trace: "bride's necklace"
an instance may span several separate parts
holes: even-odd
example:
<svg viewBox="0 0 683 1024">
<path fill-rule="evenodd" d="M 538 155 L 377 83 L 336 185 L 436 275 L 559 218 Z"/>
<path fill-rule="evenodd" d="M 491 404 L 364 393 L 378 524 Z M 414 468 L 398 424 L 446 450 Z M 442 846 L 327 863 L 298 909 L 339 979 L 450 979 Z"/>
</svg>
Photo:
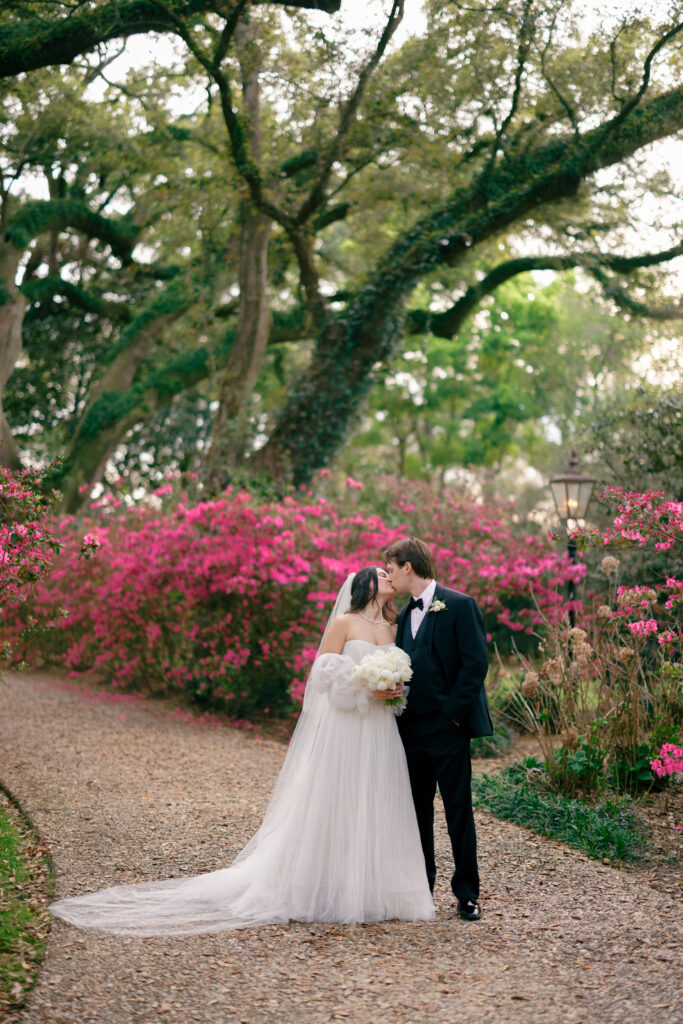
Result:
<svg viewBox="0 0 683 1024">
<path fill-rule="evenodd" d="M 377 619 L 372 618 L 363 612 L 364 611 L 359 610 L 358 613 L 359 615 L 371 623 L 376 625 L 382 623 L 386 621 L 382 615 Z"/>
</svg>

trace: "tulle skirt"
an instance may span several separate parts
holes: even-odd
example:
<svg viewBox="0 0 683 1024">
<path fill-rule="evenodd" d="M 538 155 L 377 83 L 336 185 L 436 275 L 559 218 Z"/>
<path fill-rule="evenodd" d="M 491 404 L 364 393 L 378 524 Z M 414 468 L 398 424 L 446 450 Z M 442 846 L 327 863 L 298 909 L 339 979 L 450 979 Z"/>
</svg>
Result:
<svg viewBox="0 0 683 1024">
<path fill-rule="evenodd" d="M 376 701 L 362 715 L 336 709 L 321 695 L 301 717 L 260 829 L 228 868 L 193 877 L 119 886 L 56 902 L 51 908 L 54 915 L 78 926 L 120 935 L 154 935 L 211 932 L 293 920 L 349 923 L 390 919 L 431 920 L 435 913 L 427 881 L 404 753 L 393 712 Z"/>
</svg>

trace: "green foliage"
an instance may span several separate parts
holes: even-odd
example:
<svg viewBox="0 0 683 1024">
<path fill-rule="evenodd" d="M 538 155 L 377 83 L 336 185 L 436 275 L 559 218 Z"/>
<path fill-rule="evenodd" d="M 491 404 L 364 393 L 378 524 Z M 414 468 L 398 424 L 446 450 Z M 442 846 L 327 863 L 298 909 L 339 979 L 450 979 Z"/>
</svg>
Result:
<svg viewBox="0 0 683 1024">
<path fill-rule="evenodd" d="M 14 1010 L 22 1006 L 27 992 L 32 987 L 44 951 L 45 937 L 48 927 L 48 911 L 42 900 L 46 894 L 52 895 L 52 880 L 46 852 L 39 846 L 37 837 L 11 804 L 0 796 L 0 900 L 2 907 L 0 918 L 0 1012 Z"/>
<path fill-rule="evenodd" d="M 174 278 L 169 285 L 158 294 L 154 295 L 151 300 L 122 331 L 116 344 L 103 355 L 102 365 L 106 366 L 132 345 L 146 332 L 159 329 L 164 319 L 180 312 L 187 308 L 192 300 L 193 290 L 186 280 Z"/>
<path fill-rule="evenodd" d="M 593 417 L 584 429 L 585 447 L 596 459 L 603 479 L 614 485 L 641 492 L 650 489 L 662 489 L 675 500 L 683 500 L 683 393 L 680 386 L 666 387 L 634 382 L 630 387 L 611 397 L 605 396 L 595 409 Z M 662 374 L 667 374 L 667 368 L 662 366 Z"/>
<path fill-rule="evenodd" d="M 373 393 L 369 407 L 370 420 L 356 436 L 348 458 L 366 460 L 373 451 L 376 461 L 396 460 L 396 471 L 409 476 L 429 476 L 457 466 L 501 467 L 502 461 L 522 455 L 536 465 L 550 461 L 556 448 L 544 436 L 549 421 L 566 436 L 576 418 L 595 406 L 598 386 L 606 389 L 610 383 L 599 378 L 608 359 L 612 377 L 623 381 L 634 374 L 627 369 L 628 359 L 646 345 L 644 331 L 617 324 L 591 295 L 584 297 L 573 289 L 574 275 L 566 275 L 549 285 L 542 286 L 523 274 L 488 298 L 474 320 L 469 320 L 452 340 L 433 336 L 406 338 L 400 355 L 389 363 L 382 376 L 383 387 Z M 428 303 L 430 291 L 423 287 L 416 297 Z M 568 376 L 567 364 L 577 369 Z"/>
<path fill-rule="evenodd" d="M 210 357 L 206 349 L 198 349 L 183 354 L 137 381 L 131 389 L 124 391 L 110 391 L 102 393 L 85 415 L 81 428 L 81 435 L 84 440 L 91 439 L 129 416 L 131 412 L 149 403 L 150 409 L 169 401 L 176 395 L 186 390 L 207 375 Z"/>
<path fill-rule="evenodd" d="M 554 793 L 548 790 L 543 770 L 535 759 L 527 760 L 496 775 L 474 775 L 473 780 L 473 794 L 476 805 L 486 809 L 498 816 L 583 851 L 593 858 L 619 863 L 624 860 L 639 860 L 647 853 L 648 845 L 645 831 L 639 821 L 628 798 L 609 799 L 593 804 Z"/>
<path fill-rule="evenodd" d="M 497 713 L 496 709 L 492 707 L 493 735 L 489 737 L 482 737 L 474 738 L 471 742 L 471 752 L 473 757 L 483 759 L 498 757 L 508 752 L 512 745 L 515 734 L 510 728 L 508 723 Z"/>
<path fill-rule="evenodd" d="M 650 741 L 637 744 L 635 751 L 628 748 L 622 751 L 618 750 L 610 768 L 610 780 L 614 788 L 619 791 L 635 793 L 650 789 L 653 783 L 651 761 L 657 757 L 661 744 Z"/>
<path fill-rule="evenodd" d="M 536 5 L 525 21 L 525 63 L 517 107 L 510 109 L 524 3 L 506 0 L 494 9 L 427 3 L 425 30 L 394 49 L 371 77 L 317 202 L 311 201 L 358 69 L 364 65 L 381 29 L 379 16 L 366 34 L 336 22 L 311 24 L 307 12 L 288 12 L 285 20 L 265 4 L 250 12 L 255 31 L 245 63 L 260 66 L 261 138 L 253 153 L 245 144 L 246 121 L 236 88 L 233 120 L 222 118 L 221 103 L 187 114 L 173 114 L 178 93 L 213 89 L 199 60 L 185 53 L 170 68 L 138 68 L 94 101 L 80 65 L 62 73 L 42 70 L 0 85 L 6 116 L 0 139 L 8 172 L 19 176 L 5 209 L 11 243 L 22 247 L 37 239 L 23 291 L 31 297 L 25 347 L 30 359 L 10 383 L 7 407 L 13 427 L 28 448 L 66 451 L 69 470 L 77 473 L 73 437 L 102 438 L 93 473 L 115 453 L 117 465 L 139 474 L 146 437 L 160 458 L 172 449 L 173 465 L 154 465 L 158 475 L 175 465 L 196 468 L 210 440 L 210 419 L 225 383 L 212 365 L 202 381 L 189 374 L 182 421 L 189 425 L 194 401 L 198 427 L 187 432 L 185 448 L 153 444 L 162 385 L 139 403 L 109 394 L 95 419 L 112 427 L 107 436 L 88 419 L 98 390 L 126 393 L 197 343 L 211 352 L 220 341 L 222 311 L 236 303 L 245 183 L 232 164 L 240 165 L 257 193 L 251 199 L 279 209 L 269 251 L 274 343 L 285 337 L 290 349 L 265 359 L 253 401 L 240 418 L 246 471 L 260 462 L 253 450 L 264 446 L 264 467 L 300 483 L 335 455 L 371 401 L 384 420 L 361 424 L 365 438 L 349 454 L 368 464 L 393 461 L 409 476 L 440 475 L 467 465 L 493 470 L 523 454 L 538 464 L 549 458 L 548 430 L 568 436 L 606 383 L 600 356 L 614 374 L 643 341 L 618 321 L 609 347 L 603 330 L 593 351 L 588 300 L 577 298 L 571 321 L 571 279 L 526 299 L 521 285 L 485 302 L 488 325 L 475 318 L 450 341 L 426 334 L 404 342 L 405 308 L 434 320 L 495 266 L 520 252 L 587 253 L 612 253 L 637 234 L 641 194 L 663 201 L 673 188 L 662 170 L 651 176 L 622 162 L 631 152 L 680 126 L 679 102 L 657 60 L 642 106 L 625 116 L 623 102 L 641 78 L 642 55 L 669 26 L 663 9 L 647 19 L 626 17 L 612 39 L 602 29 L 584 41 L 576 12 L 569 8 L 554 22 Z M 209 58 L 225 10 L 214 6 L 215 25 L 192 18 L 192 37 Z M 40 179 L 52 197 L 45 203 L 22 193 L 24 169 Z M 95 31 L 96 20 L 83 10 L 60 26 L 77 48 L 77 23 Z M 390 382 L 404 372 L 417 378 L 424 400 L 419 404 Z M 7 31 L 20 33 L 34 18 L 19 5 L 10 13 Z M 311 247 L 308 271 L 294 256 L 294 235 Z M 106 380 L 107 366 L 128 360 L 126 382 Z M 314 312 L 317 281 L 329 311 L 326 326 Z M 642 274 L 640 298 L 657 294 L 656 277 Z M 593 171 L 615 160 L 609 187 L 596 180 Z M 53 291 L 37 282 L 62 272 L 69 281 Z M 55 378 L 48 381 L 48 335 L 55 355 Z M 172 273 L 177 285 L 163 293 L 156 286 Z M 156 332 L 154 343 L 140 356 L 137 344 Z M 82 244 L 82 235 L 107 241 L 111 247 Z M 578 138 L 574 125 L 598 125 Z M 192 281 L 185 306 L 180 282 Z M 427 363 L 407 365 L 413 351 Z M 579 382 L 564 370 L 580 366 Z M 115 19 L 101 29 L 116 34 Z"/>
<path fill-rule="evenodd" d="M 25 360 L 14 371 L 4 398 L 4 408 L 17 440 L 39 462 L 50 462 L 66 450 L 77 419 L 82 413 L 88 390 L 97 369 L 102 339 L 102 323 L 86 316 L 78 309 L 61 302 L 50 306 L 50 316 L 37 315 L 43 311 L 38 306 L 24 322 L 24 342 Z"/>
<path fill-rule="evenodd" d="M 552 774 L 553 782 L 563 793 L 582 792 L 597 792 L 603 789 L 606 781 L 604 770 L 607 749 L 599 744 L 601 734 L 597 723 L 593 723 L 589 737 L 580 737 L 575 747 L 559 746 L 553 753 L 554 766 Z M 648 782 L 652 781 L 652 774 L 648 766 Z"/>
</svg>

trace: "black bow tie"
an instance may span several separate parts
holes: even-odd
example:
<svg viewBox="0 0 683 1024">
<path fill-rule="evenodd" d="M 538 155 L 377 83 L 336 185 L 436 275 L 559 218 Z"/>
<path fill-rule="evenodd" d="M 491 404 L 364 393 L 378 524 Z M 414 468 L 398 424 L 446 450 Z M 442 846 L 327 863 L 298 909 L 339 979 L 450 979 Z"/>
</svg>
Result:
<svg viewBox="0 0 683 1024">
<path fill-rule="evenodd" d="M 409 611 L 415 608 L 423 609 L 423 602 L 422 598 L 416 598 L 411 597 L 408 606 Z"/>
</svg>

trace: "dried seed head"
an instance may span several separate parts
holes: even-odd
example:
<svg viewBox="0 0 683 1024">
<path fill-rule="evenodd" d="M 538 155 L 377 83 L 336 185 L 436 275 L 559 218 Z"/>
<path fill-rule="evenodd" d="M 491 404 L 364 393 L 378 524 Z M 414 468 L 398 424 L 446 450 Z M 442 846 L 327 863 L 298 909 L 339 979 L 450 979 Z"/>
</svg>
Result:
<svg viewBox="0 0 683 1024">
<path fill-rule="evenodd" d="M 552 658 L 545 661 L 541 667 L 541 669 L 544 674 L 553 684 L 558 685 L 562 679 L 562 665 L 559 659 L 555 658 Z"/>
<path fill-rule="evenodd" d="M 531 670 L 526 673 L 521 687 L 521 691 L 524 697 L 532 699 L 537 696 L 539 689 L 539 677 L 537 672 Z"/>
<path fill-rule="evenodd" d="M 571 727 L 564 732 L 561 738 L 563 746 L 568 749 L 573 750 L 578 746 L 578 741 L 579 735 L 577 727 Z"/>
</svg>

